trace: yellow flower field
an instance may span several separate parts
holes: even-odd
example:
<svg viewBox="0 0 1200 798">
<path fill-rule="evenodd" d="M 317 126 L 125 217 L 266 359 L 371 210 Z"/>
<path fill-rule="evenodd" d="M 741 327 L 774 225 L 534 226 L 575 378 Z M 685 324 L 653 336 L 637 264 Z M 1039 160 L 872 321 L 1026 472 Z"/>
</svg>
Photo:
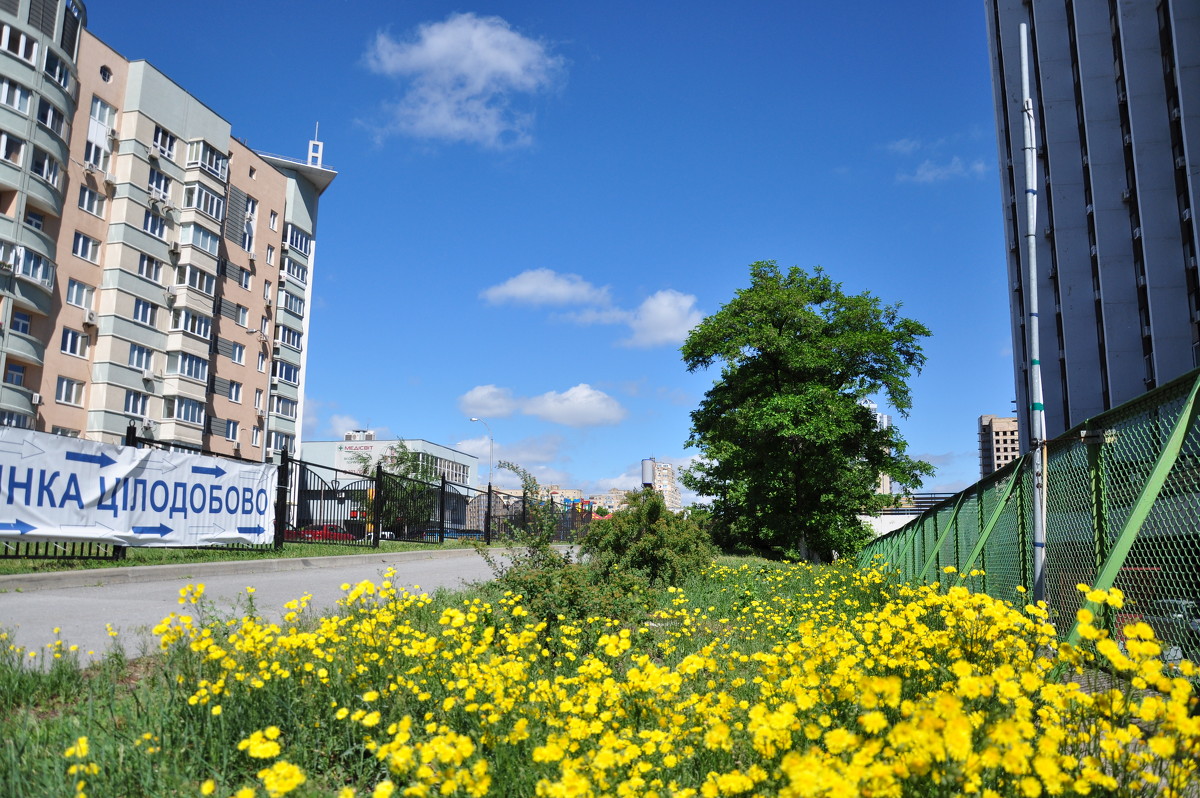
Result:
<svg viewBox="0 0 1200 798">
<path fill-rule="evenodd" d="M 1086 649 L 1060 646 L 1042 608 L 1011 606 L 971 591 L 955 573 L 936 586 L 908 587 L 879 569 L 760 564 L 716 567 L 634 623 L 595 617 L 579 624 L 531 620 L 520 595 L 478 596 L 451 604 L 396 588 L 388 579 L 346 586 L 338 611 L 312 618 L 303 597 L 288 607 L 287 626 L 266 623 L 251 613 L 235 620 L 206 619 L 201 585 L 181 596 L 191 614 L 173 614 L 157 628 L 168 665 L 162 721 L 140 716 L 118 732 L 98 730 L 59 755 L 77 795 L 131 795 L 115 771 L 157 757 L 191 794 L 238 796 L 324 795 L 335 796 L 887 796 L 1194 795 L 1200 749 L 1200 719 L 1188 713 L 1193 701 L 1191 663 L 1167 666 L 1148 626 L 1129 627 L 1122 647 L 1085 622 Z M 1082 690 L 1080 674 L 1108 670 L 1106 690 Z M 152 755 L 119 742 L 145 734 L 159 750 Z M 1091 597 L 1120 601 L 1116 592 Z"/>
</svg>

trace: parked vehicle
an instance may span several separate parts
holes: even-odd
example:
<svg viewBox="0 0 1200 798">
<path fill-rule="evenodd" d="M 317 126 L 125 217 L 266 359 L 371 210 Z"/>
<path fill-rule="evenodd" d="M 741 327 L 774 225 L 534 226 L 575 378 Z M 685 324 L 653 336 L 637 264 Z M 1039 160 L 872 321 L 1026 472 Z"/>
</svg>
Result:
<svg viewBox="0 0 1200 798">
<path fill-rule="evenodd" d="M 354 534 L 335 524 L 314 524 L 303 527 L 300 531 L 301 539 L 310 542 L 345 542 L 357 540 Z"/>
</svg>

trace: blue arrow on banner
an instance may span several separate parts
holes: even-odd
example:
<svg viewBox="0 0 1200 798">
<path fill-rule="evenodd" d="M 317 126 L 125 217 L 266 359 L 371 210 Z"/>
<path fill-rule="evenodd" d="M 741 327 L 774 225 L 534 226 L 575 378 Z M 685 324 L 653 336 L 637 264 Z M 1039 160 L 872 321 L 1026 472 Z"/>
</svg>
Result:
<svg viewBox="0 0 1200 798">
<path fill-rule="evenodd" d="M 224 476 L 226 472 L 218 466 L 211 467 L 193 466 L 191 470 L 193 473 L 210 475 L 216 477 Z"/>
<path fill-rule="evenodd" d="M 161 537 L 166 535 L 173 531 L 173 529 L 161 523 L 156 526 L 136 526 L 131 529 L 133 533 L 139 535 L 157 535 Z"/>
<path fill-rule="evenodd" d="M 254 527 L 238 527 L 237 530 L 239 534 L 252 535 L 258 535 L 263 534 L 266 530 L 260 526 Z"/>
<path fill-rule="evenodd" d="M 0 530 L 13 530 L 17 531 L 22 535 L 34 530 L 36 527 L 26 522 L 17 520 L 12 522 L 0 522 Z"/>
<path fill-rule="evenodd" d="M 85 454 L 80 452 L 66 452 L 66 459 L 75 461 L 99 464 L 101 468 L 114 464 L 117 461 L 103 453 L 96 455 Z"/>
</svg>

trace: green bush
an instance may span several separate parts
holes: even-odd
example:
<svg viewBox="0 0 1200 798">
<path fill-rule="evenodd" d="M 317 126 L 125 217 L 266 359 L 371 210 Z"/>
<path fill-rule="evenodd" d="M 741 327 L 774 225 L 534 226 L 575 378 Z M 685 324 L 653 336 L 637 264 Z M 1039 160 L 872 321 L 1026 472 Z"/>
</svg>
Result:
<svg viewBox="0 0 1200 798">
<path fill-rule="evenodd" d="M 581 552 L 586 563 L 604 581 L 624 572 L 643 576 L 653 586 L 675 585 L 711 564 L 717 553 L 709 535 L 695 520 L 668 510 L 660 494 L 648 488 L 639 493 L 631 492 L 627 494 L 628 507 L 613 514 L 611 518 L 592 522 L 581 539 Z"/>
</svg>

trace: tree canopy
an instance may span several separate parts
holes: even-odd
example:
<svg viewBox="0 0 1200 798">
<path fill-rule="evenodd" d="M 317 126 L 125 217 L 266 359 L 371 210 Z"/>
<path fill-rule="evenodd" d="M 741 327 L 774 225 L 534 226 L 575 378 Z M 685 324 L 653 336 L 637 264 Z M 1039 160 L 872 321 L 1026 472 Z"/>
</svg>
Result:
<svg viewBox="0 0 1200 798">
<path fill-rule="evenodd" d="M 687 444 L 700 450 L 701 460 L 682 475 L 685 486 L 713 499 L 714 538 L 724 546 L 739 546 L 778 556 L 830 559 L 833 550 L 845 555 L 857 551 L 871 536 L 857 516 L 887 506 L 892 497 L 876 493 L 881 474 L 903 489 L 917 487 L 933 467 L 905 455 L 906 445 L 895 426 L 880 428 L 865 400 L 882 393 L 901 417 L 912 407 L 908 379 L 925 361 L 919 342 L 931 334 L 923 324 L 899 315 L 899 305 L 885 305 L 869 293 L 849 295 L 819 267 L 811 275 L 795 266 L 783 273 L 772 260 L 750 265 L 751 285 L 693 329 L 680 350 L 689 372 L 720 365 L 722 372 L 691 416 L 692 428 Z"/>
</svg>

